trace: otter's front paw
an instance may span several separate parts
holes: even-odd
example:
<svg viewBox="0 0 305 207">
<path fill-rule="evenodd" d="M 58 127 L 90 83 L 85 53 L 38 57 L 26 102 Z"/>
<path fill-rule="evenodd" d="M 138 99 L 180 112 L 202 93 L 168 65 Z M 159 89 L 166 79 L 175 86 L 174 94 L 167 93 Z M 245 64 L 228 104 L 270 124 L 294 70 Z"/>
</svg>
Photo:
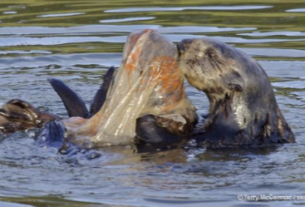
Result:
<svg viewBox="0 0 305 207">
<path fill-rule="evenodd" d="M 166 130 L 168 129 L 159 126 L 158 124 L 155 116 L 149 114 L 141 117 L 137 119 L 136 124 L 136 136 L 139 140 L 155 145 L 169 145 L 180 141 L 185 137 L 181 136 L 175 135 Z"/>
</svg>

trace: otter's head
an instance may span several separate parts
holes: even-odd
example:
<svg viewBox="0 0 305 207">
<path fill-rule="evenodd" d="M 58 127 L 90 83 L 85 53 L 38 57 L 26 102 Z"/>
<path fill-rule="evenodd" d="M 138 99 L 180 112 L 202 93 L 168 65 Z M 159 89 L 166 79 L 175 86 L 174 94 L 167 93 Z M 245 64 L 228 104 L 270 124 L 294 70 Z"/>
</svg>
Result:
<svg viewBox="0 0 305 207">
<path fill-rule="evenodd" d="M 229 46 L 223 43 L 208 39 L 186 39 L 178 43 L 178 49 L 180 56 L 180 67 L 184 75 L 190 84 L 199 90 L 203 91 L 211 98 L 220 99 L 234 91 L 242 91 L 243 83 L 239 69 L 240 65 L 236 64 L 236 51 Z"/>
<path fill-rule="evenodd" d="M 273 143 L 295 142 L 294 136 L 279 109 L 270 83 L 266 74 L 259 64 L 252 58 L 239 50 L 223 43 L 208 39 L 187 39 L 181 41 L 178 45 L 178 49 L 180 57 L 179 64 L 181 69 L 189 83 L 198 89 L 205 92 L 210 102 L 210 112 L 208 117 L 205 122 L 205 134 L 201 137 L 209 146 L 224 146 L 257 145 L 261 145 Z"/>
</svg>

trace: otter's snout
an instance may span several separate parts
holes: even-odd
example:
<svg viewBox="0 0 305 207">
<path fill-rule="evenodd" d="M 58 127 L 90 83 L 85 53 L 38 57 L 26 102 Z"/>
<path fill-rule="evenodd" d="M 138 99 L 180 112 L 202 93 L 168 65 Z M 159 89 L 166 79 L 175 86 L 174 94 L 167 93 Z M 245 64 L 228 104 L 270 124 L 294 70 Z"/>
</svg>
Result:
<svg viewBox="0 0 305 207">
<path fill-rule="evenodd" d="M 193 39 L 185 39 L 181 41 L 177 44 L 178 51 L 180 55 L 181 54 L 185 53 L 186 49 L 187 51 L 188 49 L 191 45 L 193 41 Z"/>
</svg>

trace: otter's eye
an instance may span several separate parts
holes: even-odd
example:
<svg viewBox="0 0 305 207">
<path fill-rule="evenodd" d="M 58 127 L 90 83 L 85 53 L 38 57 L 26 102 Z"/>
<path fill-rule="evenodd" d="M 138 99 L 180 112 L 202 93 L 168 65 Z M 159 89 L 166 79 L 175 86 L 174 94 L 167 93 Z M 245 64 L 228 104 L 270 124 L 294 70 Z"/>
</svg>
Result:
<svg viewBox="0 0 305 207">
<path fill-rule="evenodd" d="M 212 48 L 208 48 L 205 53 L 206 53 L 207 56 L 212 59 L 216 56 L 215 52 Z"/>
</svg>

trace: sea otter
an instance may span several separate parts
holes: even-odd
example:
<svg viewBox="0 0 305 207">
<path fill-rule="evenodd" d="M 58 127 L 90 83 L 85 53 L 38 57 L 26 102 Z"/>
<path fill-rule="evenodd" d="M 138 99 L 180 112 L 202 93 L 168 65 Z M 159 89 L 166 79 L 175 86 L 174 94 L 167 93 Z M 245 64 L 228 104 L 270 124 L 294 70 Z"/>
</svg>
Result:
<svg viewBox="0 0 305 207">
<path fill-rule="evenodd" d="M 22 111 L 13 107 L 12 110 L 2 109 L 3 113 L 0 116 L 3 120 L 0 119 L 0 129 L 5 132 L 8 131 L 6 126 L 14 124 L 22 127 L 16 127 L 15 130 L 40 126 L 44 123 L 50 122 L 50 118 L 55 120 L 53 124 L 44 124 L 44 129 L 42 134 L 49 139 L 53 139 L 50 133 L 58 134 L 62 136 L 62 127 L 66 127 L 66 140 L 74 142 L 89 142 L 93 146 L 101 146 L 133 143 L 135 137 L 143 141 L 151 143 L 172 143 L 178 141 L 192 130 L 197 122 L 196 110 L 186 95 L 184 86 L 182 73 L 178 67 L 178 53 L 175 45 L 154 30 L 145 30 L 133 33 L 129 36 L 124 48 L 122 63 L 117 70 L 110 69 L 104 79 L 104 83 L 96 95 L 89 111 L 87 109 L 82 99 L 70 88 L 60 80 L 54 79 L 49 80 L 52 86 L 61 98 L 68 112 L 70 119 L 60 120 L 55 116 L 50 115 L 47 120 L 38 114 L 45 114 L 40 112 L 28 103 L 21 100 L 15 100 L 7 104 L 10 105 L 18 102 L 17 106 L 26 109 Z M 27 116 L 30 114 L 34 114 L 31 124 L 23 125 L 23 116 Z M 12 119 L 14 114 L 21 119 Z M 58 127 L 58 131 L 53 129 Z"/>
<path fill-rule="evenodd" d="M 192 137 L 203 145 L 211 148 L 248 147 L 259 147 L 273 145 L 281 143 L 294 143 L 295 139 L 294 134 L 285 120 L 277 104 L 273 90 L 266 73 L 260 65 L 252 58 L 243 52 L 224 43 L 209 39 L 186 39 L 177 44 L 180 55 L 180 67 L 189 83 L 197 89 L 206 93 L 210 103 L 210 107 L 208 116 L 203 125 L 200 132 Z"/>
</svg>

